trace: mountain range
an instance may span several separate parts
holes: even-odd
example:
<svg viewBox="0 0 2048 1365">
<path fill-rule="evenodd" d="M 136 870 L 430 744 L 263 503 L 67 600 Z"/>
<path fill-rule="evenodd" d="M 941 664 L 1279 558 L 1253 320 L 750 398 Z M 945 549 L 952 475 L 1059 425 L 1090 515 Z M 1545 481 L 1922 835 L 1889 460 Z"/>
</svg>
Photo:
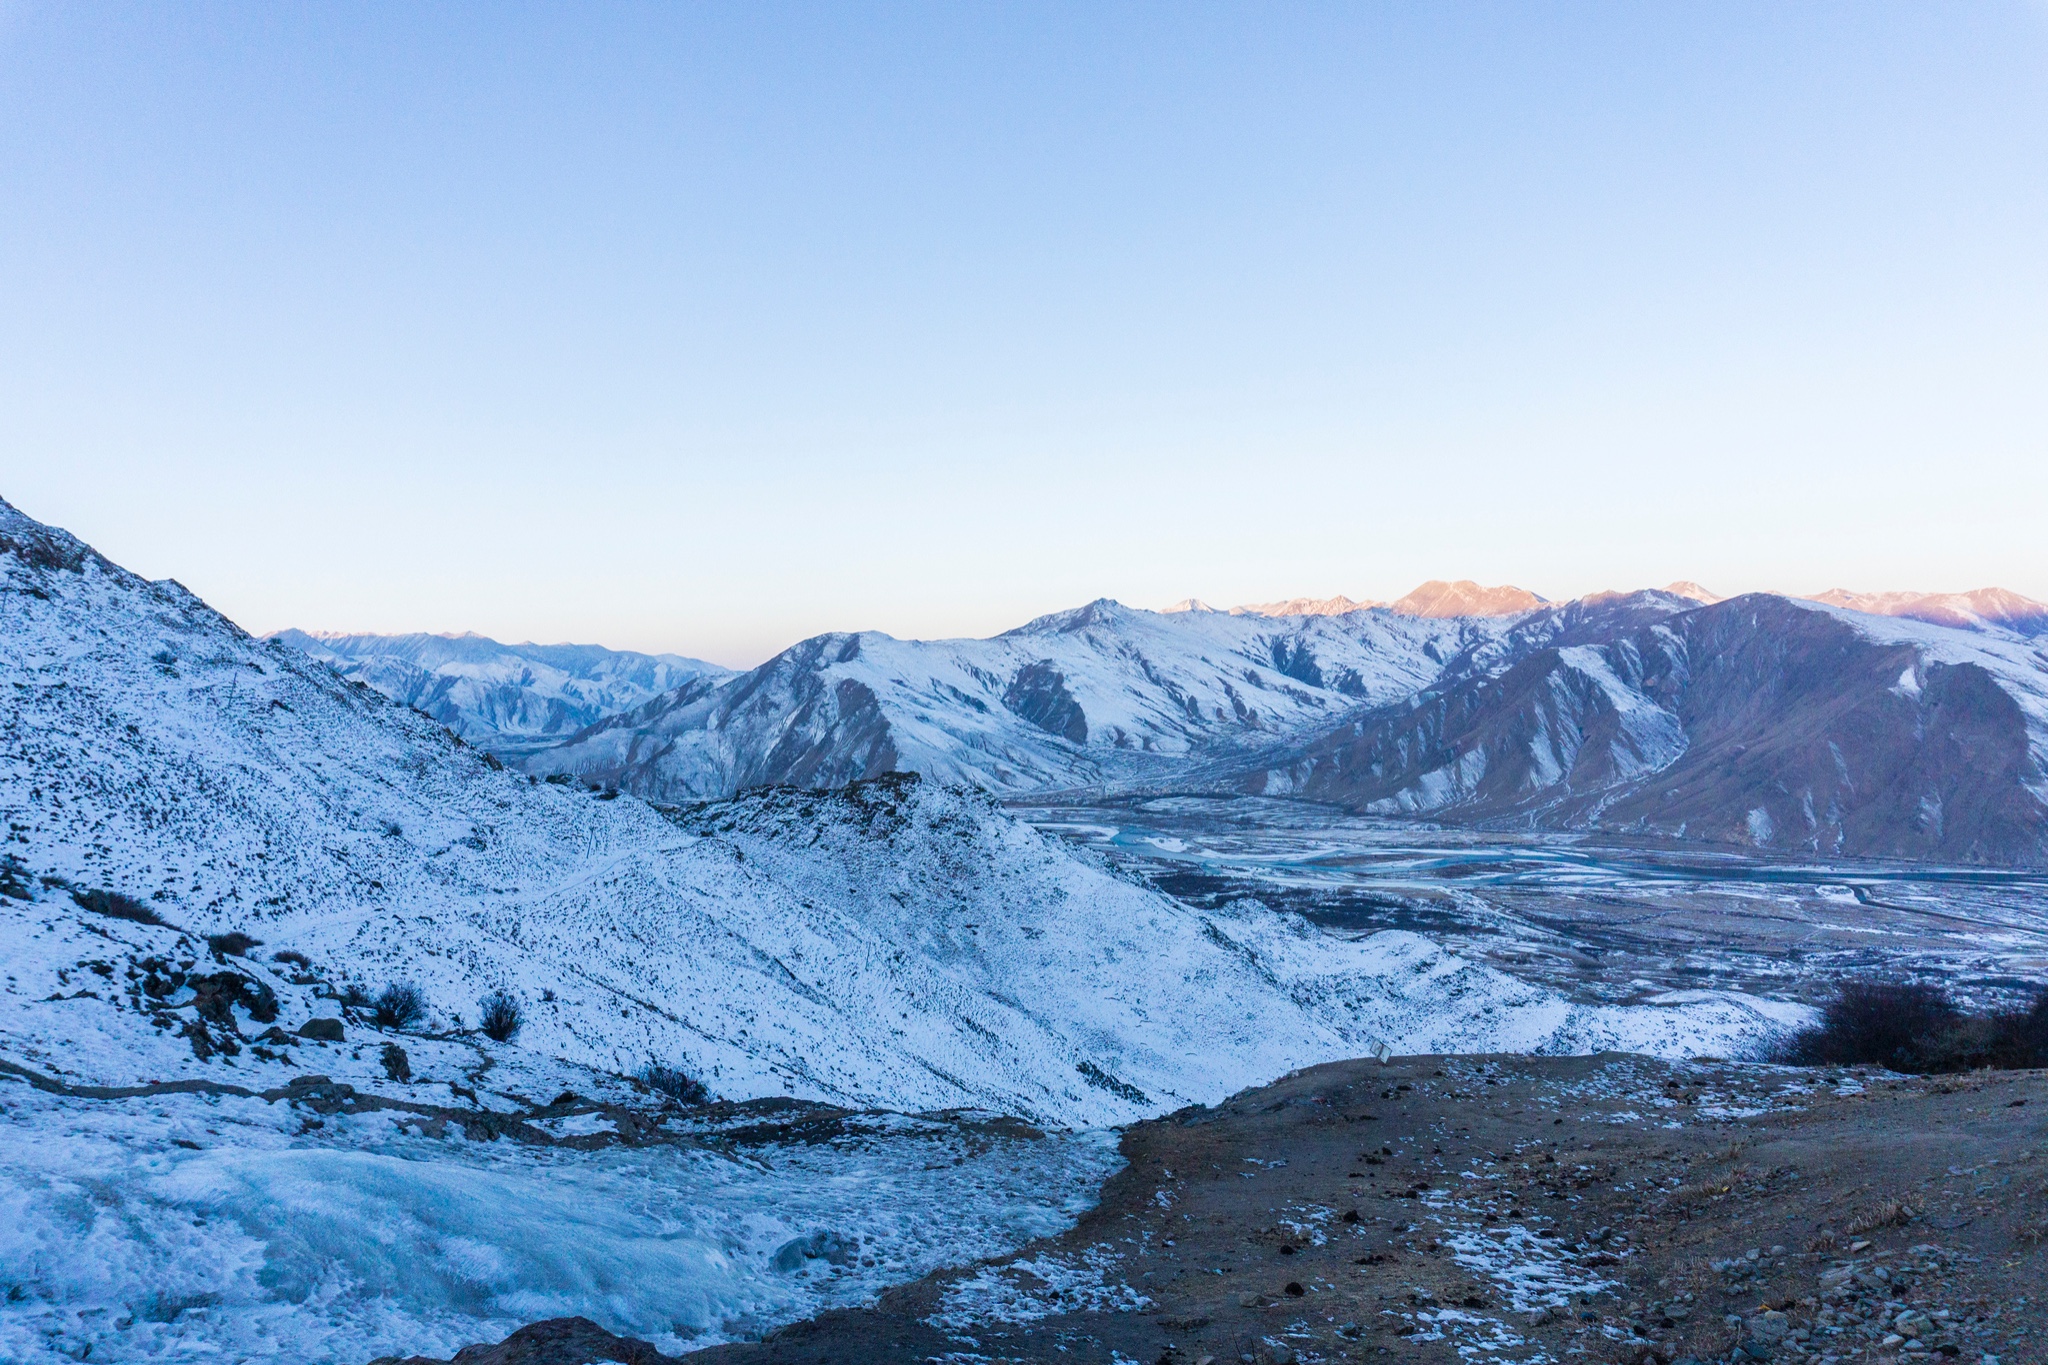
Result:
<svg viewBox="0 0 2048 1365">
<path fill-rule="evenodd" d="M 1190 599 L 1157 613 L 1103 599 L 984 639 L 916 641 L 871 631 L 817 635 L 740 674 L 698 660 L 571 645 L 504 645 L 477 636 L 276 634 L 270 638 L 431 717 L 524 771 L 672 804 L 723 798 L 770 784 L 820 789 L 906 771 L 1004 796 L 1202 791 L 1297 797 L 1367 813 L 1496 827 L 1584 830 L 1824 856 L 1901 857 L 1999 865 L 2048 862 L 2048 607 L 2010 592 L 1718 596 L 1695 582 L 1553 603 L 1520 588 L 1432 580 L 1391 604 L 1304 598 L 1218 610 Z"/>
<path fill-rule="evenodd" d="M 1399 1049 L 1723 1051 L 1799 1013 L 1706 993 L 1642 1008 L 1578 1005 L 1402 932 L 1341 939 L 1251 901 L 1201 912 L 1010 816 L 987 794 L 896 772 L 824 793 L 777 787 L 666 812 L 631 796 L 521 773 L 432 720 L 277 639 L 255 640 L 175 582 L 147 582 L 0 502 L 0 941 L 10 973 L 0 992 L 0 1061 L 69 1083 L 112 1085 L 231 1075 L 259 1089 L 292 1081 L 303 1026 L 395 983 L 417 988 L 426 1016 L 403 1040 L 417 1059 L 487 1046 L 462 1026 L 493 988 L 524 1003 L 519 1041 L 460 1071 L 532 1101 L 574 1067 L 616 1077 L 652 1060 L 683 1068 L 729 1099 L 776 1095 L 912 1111 L 974 1106 L 1064 1125 L 1113 1123 L 1221 1096 L 1293 1068 L 1388 1046 Z M 333 1080 L 411 1093 L 359 1045 L 319 1058 Z M 347 1026 L 376 1040 L 379 1024 L 357 1007 Z"/>
<path fill-rule="evenodd" d="M 1101 600 L 983 640 L 903 641 L 875 632 L 814 636 L 745 674 L 699 678 L 520 758 L 525 767 L 673 802 L 714 798 L 768 783 L 823 787 L 906 769 L 1004 794 L 1232 791 L 1332 802 L 1357 811 L 1499 827 L 1594 830 L 1816 855 L 1926 858 L 1970 863 L 2029 864 L 2048 860 L 2048 652 L 2038 604 L 1993 590 L 1955 597 L 1895 594 L 1847 605 L 1761 593 L 1729 598 L 1686 583 L 1548 604 L 1518 590 L 1432 583 L 1393 607 L 1302 601 L 1222 612 L 1189 602 L 1159 613 Z"/>
</svg>

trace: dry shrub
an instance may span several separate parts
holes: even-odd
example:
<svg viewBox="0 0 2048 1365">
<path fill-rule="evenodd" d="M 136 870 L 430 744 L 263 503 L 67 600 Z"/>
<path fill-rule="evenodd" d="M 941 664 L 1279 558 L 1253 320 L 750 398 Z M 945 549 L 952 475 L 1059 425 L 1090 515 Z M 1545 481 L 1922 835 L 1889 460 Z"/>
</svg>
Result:
<svg viewBox="0 0 2048 1365">
<path fill-rule="evenodd" d="M 1731 1193 L 1734 1188 L 1733 1178 L 1722 1177 L 1695 1181 L 1683 1185 L 1672 1191 L 1669 1197 L 1673 1203 L 1684 1205 L 1704 1204 L 1715 1197 Z"/>
<path fill-rule="evenodd" d="M 1792 1065 L 1876 1065 L 1906 1073 L 1959 1073 L 1985 1068 L 2028 1068 L 2048 1064 L 2048 990 L 2039 994 L 2030 1010 L 1966 1014 L 1941 987 L 1931 985 L 1873 980 L 1841 982 L 1835 997 L 1824 1006 L 1819 1023 L 1790 1037 L 1772 1058 Z"/>
<path fill-rule="evenodd" d="M 1907 1226 L 1916 1215 L 1915 1211 L 1904 1199 L 1889 1198 L 1872 1205 L 1855 1216 L 1847 1225 L 1847 1231 L 1852 1234 L 1868 1233 L 1886 1228 Z"/>
</svg>

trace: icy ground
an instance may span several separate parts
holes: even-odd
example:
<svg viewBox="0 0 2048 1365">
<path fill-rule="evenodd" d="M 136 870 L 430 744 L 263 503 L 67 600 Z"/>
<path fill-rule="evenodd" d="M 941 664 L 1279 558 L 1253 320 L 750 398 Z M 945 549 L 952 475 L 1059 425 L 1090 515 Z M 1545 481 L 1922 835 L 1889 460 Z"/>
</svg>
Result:
<svg viewBox="0 0 2048 1365">
<path fill-rule="evenodd" d="M 1113 1135 L 997 1136 L 942 1121 L 873 1119 L 826 1143 L 747 1146 L 728 1154 L 668 1146 L 569 1151 L 423 1135 L 387 1113 L 330 1116 L 309 1132 L 304 1109 L 282 1101 L 191 1095 L 81 1102 L 10 1085 L 0 1090 L 0 1360 L 363 1362 L 382 1354 L 445 1354 L 539 1318 L 580 1313 L 675 1352 L 756 1334 L 822 1309 L 865 1301 L 885 1287 L 947 1264 L 992 1255 L 1061 1229 L 1092 1203 L 1097 1186 L 1119 1165 Z"/>
</svg>

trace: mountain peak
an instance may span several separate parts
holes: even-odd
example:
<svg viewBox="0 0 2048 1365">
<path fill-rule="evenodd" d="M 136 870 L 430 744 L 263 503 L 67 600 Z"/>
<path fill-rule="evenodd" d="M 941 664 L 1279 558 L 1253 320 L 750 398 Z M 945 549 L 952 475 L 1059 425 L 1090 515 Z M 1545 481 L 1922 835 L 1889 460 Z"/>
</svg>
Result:
<svg viewBox="0 0 2048 1365">
<path fill-rule="evenodd" d="M 1288 616 L 1332 616 L 1384 606 L 1383 602 L 1367 600 L 1355 600 L 1341 594 L 1325 599 L 1299 597 L 1279 602 L 1236 606 L 1231 609 L 1231 614 L 1281 617 Z"/>
<path fill-rule="evenodd" d="M 1533 610 L 1546 604 L 1546 599 L 1526 590 L 1509 585 L 1487 587 L 1470 580 L 1447 581 L 1431 579 L 1390 605 L 1392 610 L 1403 615 L 1432 618 L 1471 616 L 1506 616 Z"/>
</svg>

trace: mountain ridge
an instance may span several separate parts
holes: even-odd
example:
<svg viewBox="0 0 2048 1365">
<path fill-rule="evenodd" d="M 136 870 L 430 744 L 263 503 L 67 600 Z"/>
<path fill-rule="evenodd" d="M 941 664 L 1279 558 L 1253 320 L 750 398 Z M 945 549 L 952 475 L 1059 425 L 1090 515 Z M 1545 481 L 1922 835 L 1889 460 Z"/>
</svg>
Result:
<svg viewBox="0 0 2048 1365">
<path fill-rule="evenodd" d="M 281 641 L 329 665 L 343 678 L 359 681 L 438 720 L 466 739 L 509 757 L 549 743 L 699 677 L 722 678 L 731 674 L 722 666 L 673 654 L 646 654 L 581 644 L 506 644 L 473 632 L 384 635 L 283 629 L 261 637 Z"/>
</svg>

